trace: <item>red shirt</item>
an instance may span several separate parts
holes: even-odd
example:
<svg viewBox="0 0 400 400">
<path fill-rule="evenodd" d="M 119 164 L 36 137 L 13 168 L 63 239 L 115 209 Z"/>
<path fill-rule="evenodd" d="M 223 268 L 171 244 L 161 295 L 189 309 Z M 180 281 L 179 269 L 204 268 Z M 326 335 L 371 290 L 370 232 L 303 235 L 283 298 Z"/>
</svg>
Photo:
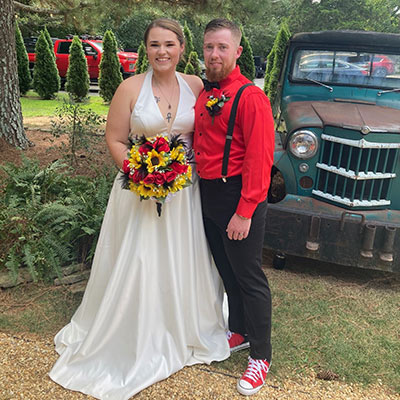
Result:
<svg viewBox="0 0 400 400">
<path fill-rule="evenodd" d="M 255 86 L 248 86 L 242 94 L 238 106 L 237 113 L 228 165 L 228 177 L 242 174 L 242 186 L 241 197 L 235 213 L 247 218 L 251 218 L 257 205 L 266 198 L 270 182 L 270 173 L 273 162 L 274 140 L 274 123 L 269 100 L 261 89 Z M 221 89 L 213 89 L 207 92 L 203 89 L 195 105 L 195 118 L 194 149 L 198 175 L 204 179 L 214 179 L 221 178 L 222 162 L 229 117 L 235 95 L 239 88 L 250 81 L 240 73 L 238 65 L 227 77 L 219 82 Z M 220 98 L 222 94 L 230 98 L 223 106 L 219 115 L 214 116 L 214 121 L 205 107 L 210 95 Z"/>
</svg>

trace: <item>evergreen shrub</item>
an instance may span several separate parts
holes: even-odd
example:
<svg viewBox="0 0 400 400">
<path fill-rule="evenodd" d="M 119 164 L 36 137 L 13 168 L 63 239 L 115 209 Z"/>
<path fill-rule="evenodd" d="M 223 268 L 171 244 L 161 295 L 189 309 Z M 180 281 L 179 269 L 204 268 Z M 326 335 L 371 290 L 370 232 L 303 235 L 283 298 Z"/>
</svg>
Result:
<svg viewBox="0 0 400 400">
<path fill-rule="evenodd" d="M 74 36 L 70 48 L 69 64 L 66 79 L 65 89 L 73 100 L 77 102 L 82 102 L 88 95 L 90 86 L 90 82 L 87 62 L 81 42 L 78 36 Z"/>
<path fill-rule="evenodd" d="M 141 42 L 138 49 L 138 57 L 135 66 L 135 74 L 139 74 L 142 73 L 142 65 L 145 61 L 143 60 L 147 59 L 145 43 L 142 41 Z"/>
<path fill-rule="evenodd" d="M 241 28 L 242 36 L 240 44 L 243 48 L 241 56 L 237 59 L 237 64 L 240 68 L 241 73 L 250 80 L 253 81 L 255 77 L 255 68 L 253 52 L 249 41 L 244 33 L 243 28 Z"/>
<path fill-rule="evenodd" d="M 30 89 L 32 80 L 31 75 L 29 68 L 29 61 L 26 49 L 23 40 L 21 32 L 17 23 L 15 29 L 16 47 L 16 51 L 18 68 L 18 77 L 20 93 L 24 94 Z"/>
<path fill-rule="evenodd" d="M 59 92 L 60 86 L 60 79 L 55 61 L 46 39 L 43 30 L 40 34 L 35 47 L 36 58 L 34 67 L 33 80 L 33 89 L 44 99 L 49 99 L 54 98 L 55 93 Z"/>
<path fill-rule="evenodd" d="M 189 56 L 191 52 L 195 51 L 193 43 L 193 36 L 187 24 L 187 22 L 184 23 L 183 31 L 185 39 L 185 49 L 183 54 L 176 68 L 177 72 L 184 72 L 186 65 L 187 64 L 189 60 Z"/>
<path fill-rule="evenodd" d="M 121 67 L 117 53 L 117 43 L 114 35 L 111 30 L 107 30 L 103 38 L 103 52 L 99 68 L 100 68 L 99 77 L 99 94 L 106 102 L 110 102 L 115 92 L 122 81 Z"/>
</svg>

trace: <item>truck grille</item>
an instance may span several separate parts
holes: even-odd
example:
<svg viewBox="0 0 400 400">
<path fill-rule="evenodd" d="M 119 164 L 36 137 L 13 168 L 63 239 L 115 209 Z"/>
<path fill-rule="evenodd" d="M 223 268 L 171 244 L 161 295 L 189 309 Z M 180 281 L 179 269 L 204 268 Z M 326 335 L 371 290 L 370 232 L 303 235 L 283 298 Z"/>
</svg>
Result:
<svg viewBox="0 0 400 400">
<path fill-rule="evenodd" d="M 358 140 L 350 140 L 322 134 L 322 147 L 320 155 L 320 160 L 317 164 L 318 171 L 315 188 L 313 194 L 322 198 L 351 207 L 370 207 L 385 206 L 390 204 L 389 193 L 392 179 L 396 177 L 395 171 L 400 143 L 379 143 L 369 142 L 364 139 Z"/>
</svg>

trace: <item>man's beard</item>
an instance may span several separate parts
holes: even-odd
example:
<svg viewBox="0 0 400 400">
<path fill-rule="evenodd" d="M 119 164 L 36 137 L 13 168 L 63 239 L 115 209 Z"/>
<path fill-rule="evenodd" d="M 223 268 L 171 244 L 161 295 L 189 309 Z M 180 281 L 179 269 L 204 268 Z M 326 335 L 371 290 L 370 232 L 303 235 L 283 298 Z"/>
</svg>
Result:
<svg viewBox="0 0 400 400">
<path fill-rule="evenodd" d="M 232 65 L 223 65 L 221 70 L 217 70 L 219 71 L 208 69 L 206 66 L 206 76 L 208 81 L 213 82 L 218 82 L 222 80 L 228 76 L 232 71 L 235 67 L 236 63 Z"/>
</svg>

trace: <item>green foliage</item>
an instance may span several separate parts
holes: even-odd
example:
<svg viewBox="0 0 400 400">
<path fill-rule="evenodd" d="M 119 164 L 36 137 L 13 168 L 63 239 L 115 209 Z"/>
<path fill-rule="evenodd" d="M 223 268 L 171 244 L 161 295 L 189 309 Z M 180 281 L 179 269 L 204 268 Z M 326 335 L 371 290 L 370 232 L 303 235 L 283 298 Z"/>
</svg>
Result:
<svg viewBox="0 0 400 400">
<path fill-rule="evenodd" d="M 44 32 L 42 31 L 37 41 L 35 49 L 36 57 L 33 76 L 33 86 L 36 92 L 44 99 L 54 98 L 55 93 L 57 93 L 60 88 L 60 79 L 54 57 L 51 53 L 47 40 L 46 40 Z"/>
<path fill-rule="evenodd" d="M 185 68 L 184 73 L 187 74 L 197 75 L 197 76 L 201 77 L 201 69 L 197 53 L 196 51 L 192 51 L 189 55 L 188 60 L 188 62 Z"/>
<path fill-rule="evenodd" d="M 13 278 L 17 279 L 20 267 L 27 267 L 34 281 L 49 280 L 60 273 L 60 267 L 73 262 L 86 262 L 92 257 L 106 206 L 112 180 L 110 173 L 101 173 L 94 178 L 75 176 L 60 162 L 55 162 L 42 169 L 38 162 L 23 158 L 21 167 L 10 163 L 0 168 L 7 174 L 4 191 L 0 196 L 0 243 L 1 254 L 6 254 L 5 259 L 0 260 L 0 266 L 7 268 Z"/>
<path fill-rule="evenodd" d="M 186 65 L 188 62 L 190 53 L 194 51 L 193 40 L 193 36 L 190 30 L 186 21 L 185 21 L 183 29 L 183 31 L 185 39 L 185 49 L 183 54 L 176 68 L 177 72 L 184 72 Z"/>
<path fill-rule="evenodd" d="M 144 73 L 148 70 L 149 66 L 149 62 L 147 56 L 147 54 L 145 54 L 142 60 L 140 68 L 138 72 L 136 73 Z"/>
<path fill-rule="evenodd" d="M 140 74 L 142 70 L 142 65 L 144 61 L 147 57 L 146 53 L 146 49 L 145 45 L 143 41 L 141 41 L 138 50 L 138 57 L 135 65 L 136 69 L 135 74 Z"/>
<path fill-rule="evenodd" d="M 48 31 L 46 25 L 43 30 L 45 37 L 50 49 L 50 51 L 54 59 L 55 59 L 54 46 L 54 44 Z"/>
<path fill-rule="evenodd" d="M 30 88 L 32 79 L 29 68 L 29 61 L 26 49 L 23 40 L 21 32 L 18 25 L 16 22 L 15 27 L 16 52 L 18 67 L 18 77 L 20 93 L 25 94 Z"/>
<path fill-rule="evenodd" d="M 94 144 L 100 140 L 100 125 L 104 123 L 106 119 L 89 109 L 85 109 L 78 103 L 67 102 L 56 110 L 56 118 L 51 121 L 52 129 L 52 135 L 56 138 L 63 134 L 68 135 L 68 140 L 67 144 L 62 142 L 60 146 L 65 157 L 69 162 L 72 167 L 78 165 L 78 151 L 84 150 L 90 153 L 94 148 Z"/>
<path fill-rule="evenodd" d="M 121 68 L 117 54 L 117 45 L 115 37 L 112 31 L 108 30 L 103 39 L 103 52 L 100 64 L 99 87 L 100 89 L 99 94 L 106 102 L 110 102 L 115 92 L 122 81 L 122 75 L 120 70 Z"/>
<path fill-rule="evenodd" d="M 279 77 L 283 62 L 286 46 L 291 34 L 288 27 L 286 22 L 284 21 L 281 26 L 277 35 L 270 53 L 267 58 L 267 62 L 264 83 L 264 90 L 273 105 L 277 93 L 277 89 Z"/>
<path fill-rule="evenodd" d="M 241 26 L 242 36 L 240 44 L 243 48 L 242 54 L 237 61 L 237 64 L 240 68 L 242 74 L 250 80 L 253 81 L 255 77 L 255 69 L 253 53 L 251 46 L 247 38 L 244 33 L 243 29 Z"/>
<path fill-rule="evenodd" d="M 82 44 L 78 37 L 79 36 L 74 36 L 70 48 L 69 64 L 66 79 L 66 83 L 65 88 L 73 100 L 77 102 L 82 102 L 87 96 L 89 92 L 90 84 L 87 61 L 83 49 Z"/>
</svg>

